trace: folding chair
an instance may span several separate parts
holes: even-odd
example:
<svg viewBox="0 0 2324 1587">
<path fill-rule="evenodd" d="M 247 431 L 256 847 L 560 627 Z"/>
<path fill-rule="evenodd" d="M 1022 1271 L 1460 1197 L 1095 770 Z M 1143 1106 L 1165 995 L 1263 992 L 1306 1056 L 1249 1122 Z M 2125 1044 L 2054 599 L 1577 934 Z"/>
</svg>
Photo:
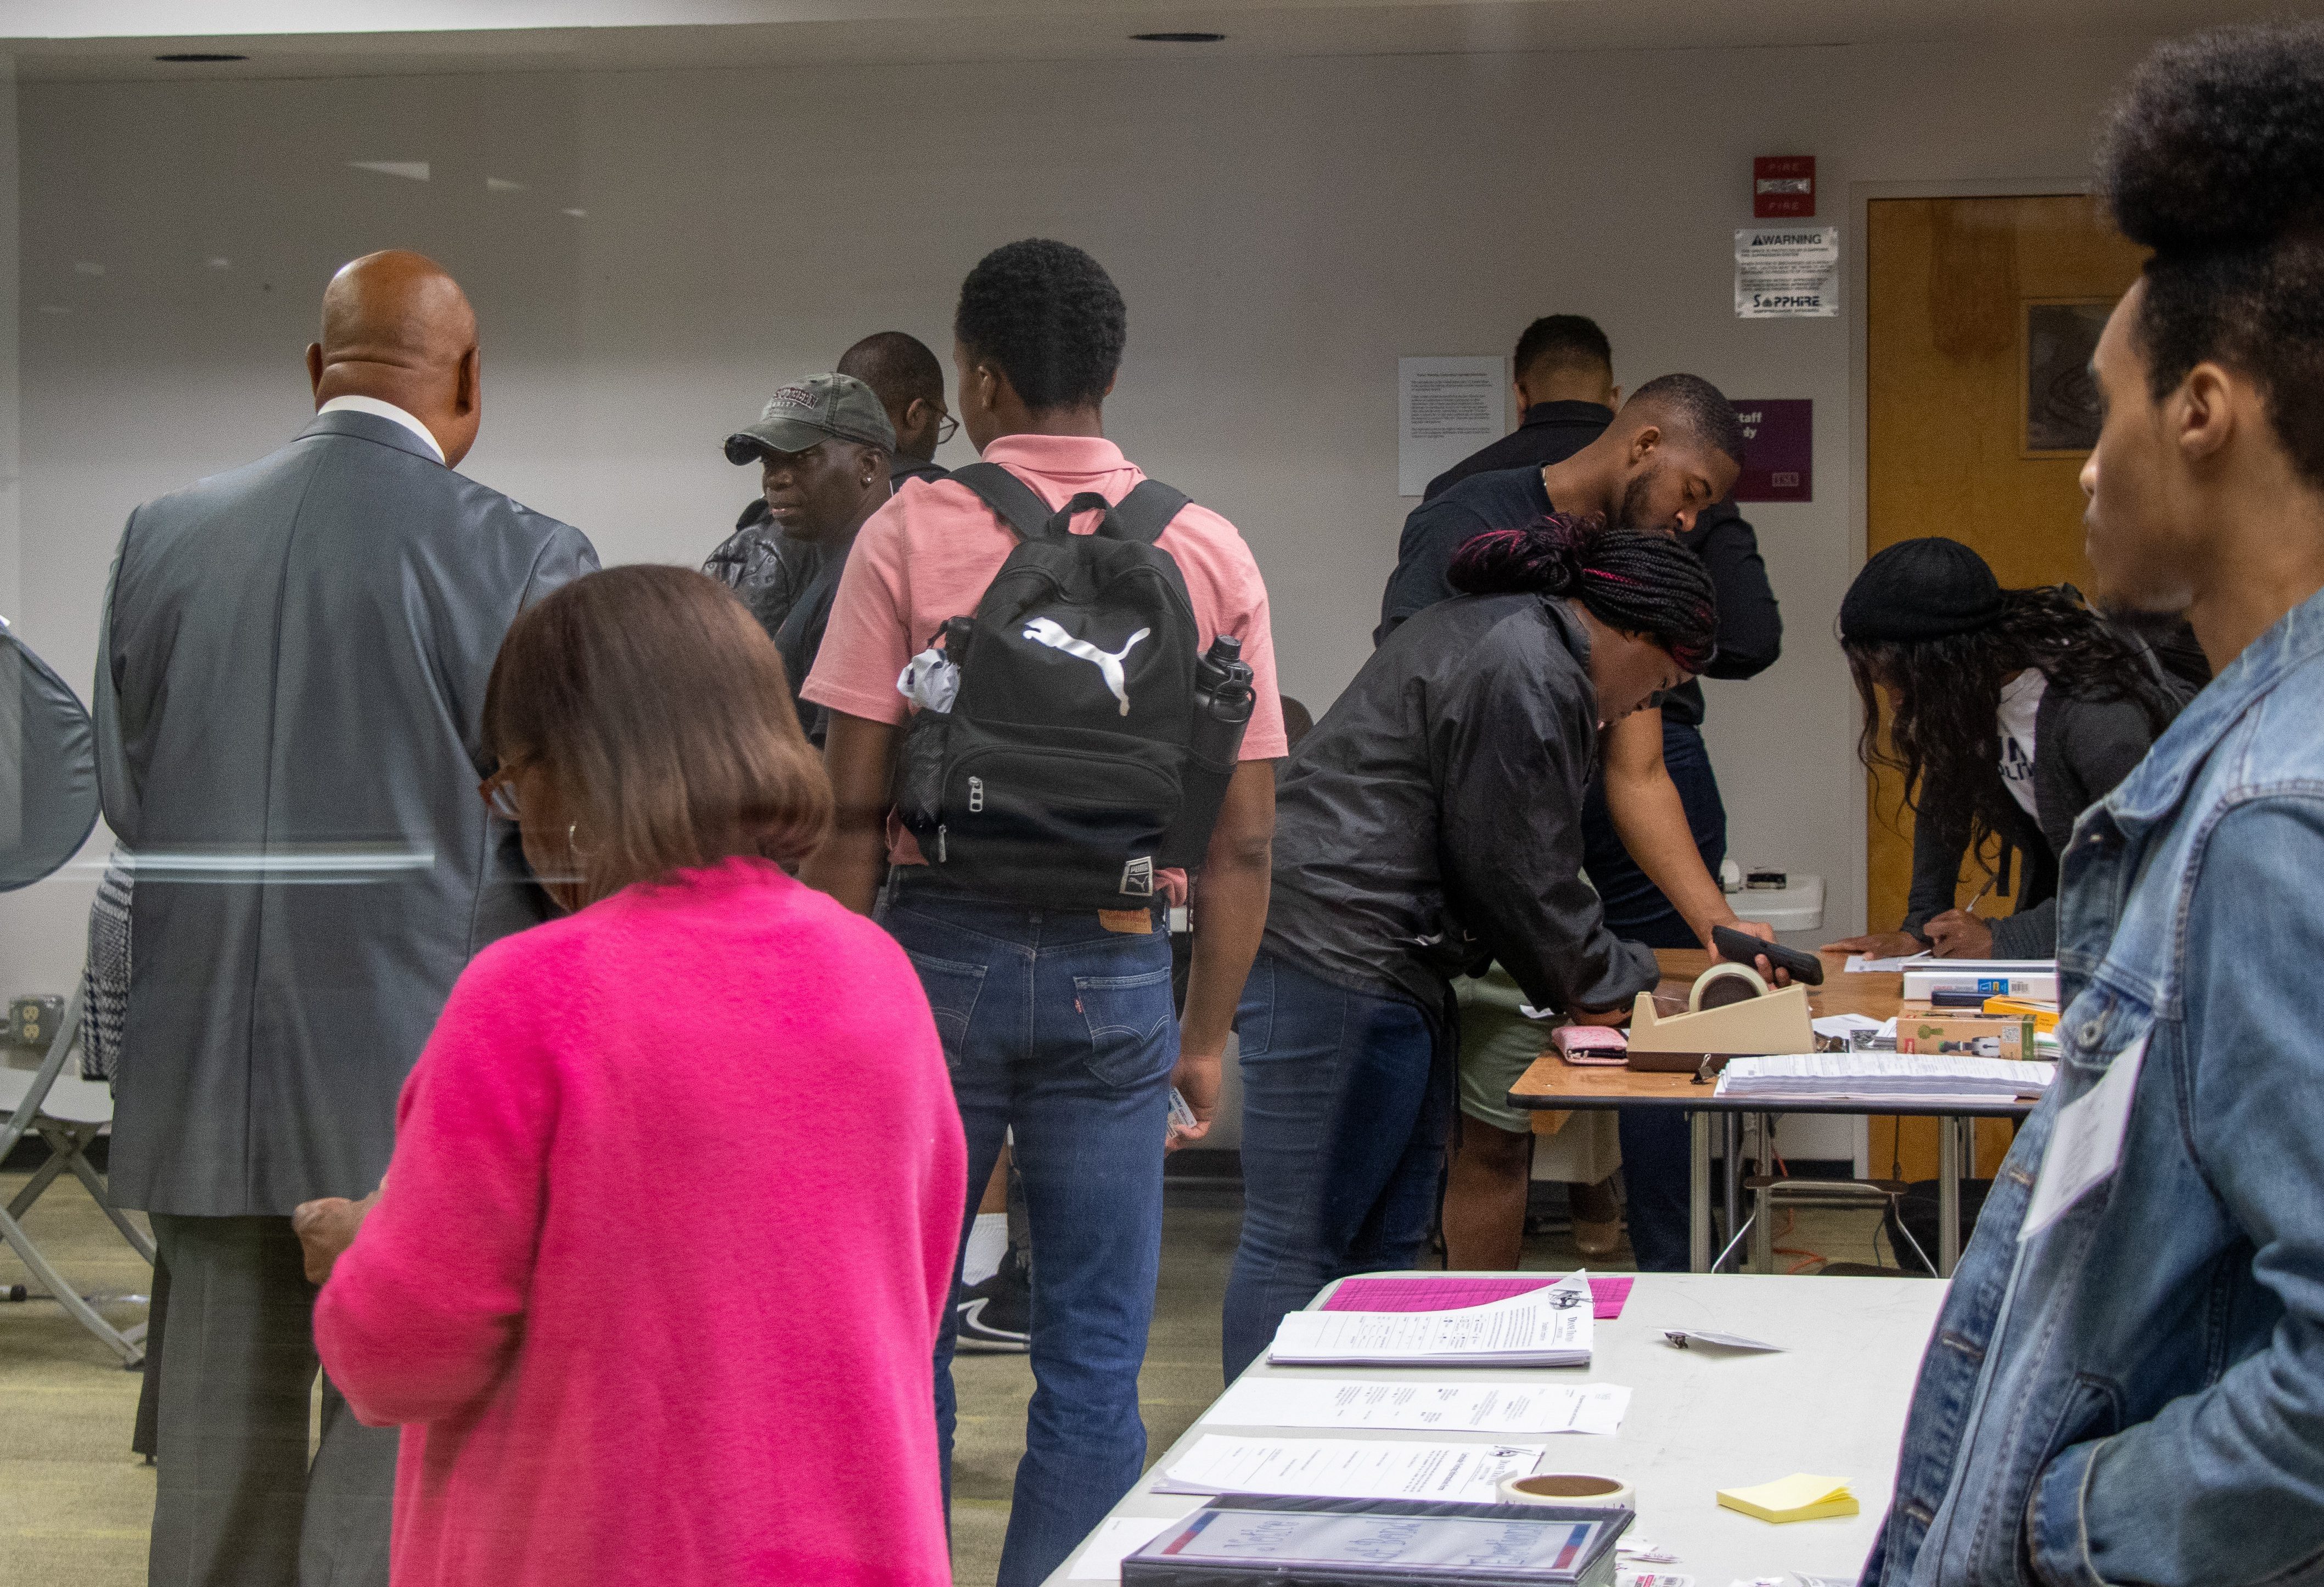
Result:
<svg viewBox="0 0 2324 1587">
<path fill-rule="evenodd" d="M 0 1066 L 0 1106 L 14 1110 L 0 1135 L 0 1161 L 29 1133 L 48 1145 L 51 1155 L 0 1214 L 0 1234 L 52 1299 L 134 1368 L 143 1363 L 145 1324 L 118 1331 L 61 1277 L 22 1226 L 21 1220 L 57 1179 L 69 1171 L 78 1177 L 133 1248 L 149 1265 L 155 1260 L 155 1247 L 134 1222 L 109 1204 L 106 1186 L 86 1152 L 112 1118 L 110 1089 L 65 1072 L 66 1059 L 81 1035 L 84 994 L 76 989 L 41 1067 L 34 1072 Z"/>
<path fill-rule="evenodd" d="M 97 760 L 91 718 L 69 687 L 0 619 L 0 893 L 25 888 L 51 875 L 81 848 L 98 817 Z M 112 1119 L 110 1089 L 63 1073 L 66 1058 L 82 1034 L 85 993 L 77 988 L 41 1066 L 32 1073 L 0 1066 L 0 1107 L 12 1111 L 0 1137 L 0 1160 L 30 1133 L 48 1145 L 51 1156 L 0 1215 L 0 1233 L 51 1297 L 133 1367 L 142 1362 L 144 1326 L 117 1331 L 60 1277 L 22 1227 L 21 1219 L 60 1175 L 73 1172 L 143 1259 L 152 1264 L 155 1250 L 143 1231 L 108 1204 L 106 1184 L 88 1158 L 87 1149 Z"/>
</svg>

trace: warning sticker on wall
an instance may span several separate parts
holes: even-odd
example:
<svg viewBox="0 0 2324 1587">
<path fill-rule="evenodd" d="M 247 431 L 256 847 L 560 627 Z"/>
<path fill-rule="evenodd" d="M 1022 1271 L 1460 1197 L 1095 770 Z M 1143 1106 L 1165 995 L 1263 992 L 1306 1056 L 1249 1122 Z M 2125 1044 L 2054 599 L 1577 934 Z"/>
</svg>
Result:
<svg viewBox="0 0 2324 1587">
<path fill-rule="evenodd" d="M 1836 317 L 1840 259 L 1839 227 L 1794 228 L 1738 228 L 1735 234 L 1735 309 L 1738 318 Z"/>
</svg>

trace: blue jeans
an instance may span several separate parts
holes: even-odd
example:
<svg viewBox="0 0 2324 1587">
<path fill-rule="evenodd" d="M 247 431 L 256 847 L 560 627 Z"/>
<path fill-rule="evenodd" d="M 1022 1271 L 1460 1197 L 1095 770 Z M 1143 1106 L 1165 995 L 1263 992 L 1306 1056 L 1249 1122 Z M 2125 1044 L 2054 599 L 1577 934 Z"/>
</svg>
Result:
<svg viewBox="0 0 2324 1587">
<path fill-rule="evenodd" d="M 1042 911 L 908 878 L 892 887 L 881 919 L 914 962 L 936 1019 L 967 1140 L 969 1218 L 1011 1127 L 1034 1249 L 1030 1361 L 1036 1380 L 998 1582 L 1037 1584 L 1056 1568 L 1140 1476 L 1147 1444 L 1138 1393 L 1157 1279 L 1168 1093 L 1178 1048 L 1168 937 L 1157 919 L 1148 936 L 1109 932 L 1093 911 Z M 947 1497 L 957 1404 L 951 1372 L 956 1315 L 948 1308 L 936 1354 L 936 1407 Z"/>
<path fill-rule="evenodd" d="M 1262 949 L 1245 985 L 1237 1020 L 1244 1101 L 1241 1154 L 1245 1198 L 1243 1227 L 1225 1296 L 1222 1360 L 1230 1382 L 1268 1346 L 1283 1315 L 1305 1306 L 1326 1283 L 1352 1273 L 1413 1267 L 1418 1259 L 1435 1216 L 1441 1190 L 1451 1090 L 1434 1062 L 1441 1033 L 1422 1009 L 1400 999 L 1348 990 L 1316 978 L 1287 959 Z"/>
<path fill-rule="evenodd" d="M 1689 1264 L 1690 1116 L 1662 1110 L 1620 1110 L 1618 1119 L 1631 1244 L 1640 1270 L 1686 1271 Z M 1609 929 L 1618 937 L 1656 947 L 1699 948 L 1700 938 L 1630 856 L 1612 824 L 1602 776 L 1593 779 L 1584 803 L 1584 868 L 1602 900 Z M 1707 870 L 1715 877 L 1726 854 L 1725 812 L 1700 728 L 1665 718 L 1663 759 L 1685 810 L 1692 836 Z"/>
</svg>

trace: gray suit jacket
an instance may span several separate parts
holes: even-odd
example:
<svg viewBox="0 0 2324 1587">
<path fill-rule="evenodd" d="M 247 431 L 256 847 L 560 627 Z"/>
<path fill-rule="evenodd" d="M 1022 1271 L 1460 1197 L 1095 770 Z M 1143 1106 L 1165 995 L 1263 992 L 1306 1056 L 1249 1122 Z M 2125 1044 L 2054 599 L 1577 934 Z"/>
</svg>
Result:
<svg viewBox="0 0 2324 1587">
<path fill-rule="evenodd" d="M 96 687 L 101 788 L 108 822 L 135 856 L 133 975 L 112 1148 L 111 1188 L 117 1204 L 181 1215 L 288 1214 L 303 1199 L 367 1194 L 391 1155 L 398 1093 L 459 973 L 482 945 L 540 920 L 549 906 L 524 870 L 513 827 L 491 820 L 477 794 L 484 687 L 506 629 L 527 604 L 598 564 L 586 537 L 441 466 L 400 425 L 372 414 L 325 413 L 280 452 L 138 508 L 125 527 L 106 596 Z"/>
</svg>

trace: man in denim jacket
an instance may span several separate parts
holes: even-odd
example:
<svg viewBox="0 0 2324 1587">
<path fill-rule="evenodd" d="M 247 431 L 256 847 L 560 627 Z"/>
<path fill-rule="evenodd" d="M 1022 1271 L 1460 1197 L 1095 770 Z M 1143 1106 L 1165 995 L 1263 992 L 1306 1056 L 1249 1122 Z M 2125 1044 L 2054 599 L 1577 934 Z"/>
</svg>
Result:
<svg viewBox="0 0 2324 1587">
<path fill-rule="evenodd" d="M 2114 611 L 2186 614 L 2218 674 L 2113 794 L 2081 817 L 2065 855 L 2059 930 L 2064 1050 L 2057 1082 L 2006 1160 L 1925 1355 L 1905 1434 L 1895 1501 L 1864 1578 L 1870 1584 L 2324 1582 L 2324 28 L 2313 25 L 2218 32 L 2161 47 L 2132 80 L 2106 136 L 2103 184 L 2117 225 L 2155 254 L 2110 318 L 2094 363 L 2107 418 L 2083 479 L 2096 592 Z"/>
</svg>

